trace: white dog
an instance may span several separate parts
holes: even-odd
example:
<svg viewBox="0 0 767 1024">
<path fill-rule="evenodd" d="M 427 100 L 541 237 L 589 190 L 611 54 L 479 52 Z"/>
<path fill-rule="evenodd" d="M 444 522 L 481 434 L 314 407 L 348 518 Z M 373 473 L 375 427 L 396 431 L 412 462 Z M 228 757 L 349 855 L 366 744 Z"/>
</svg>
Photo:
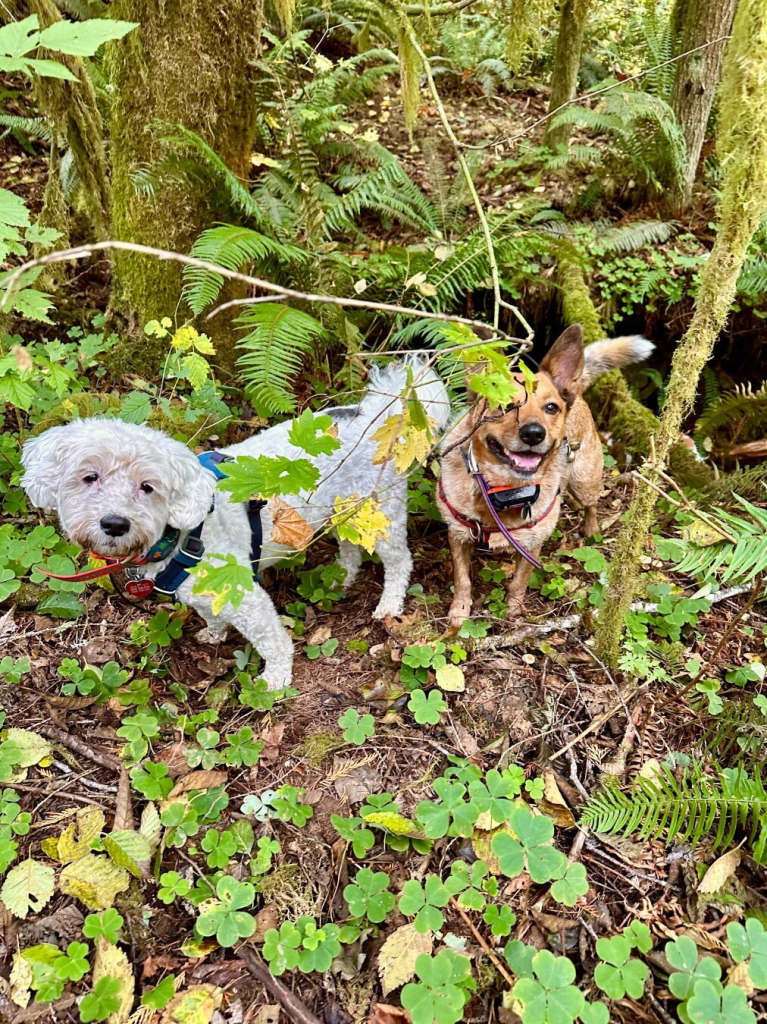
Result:
<svg viewBox="0 0 767 1024">
<path fill-rule="evenodd" d="M 251 534 L 246 505 L 232 502 L 227 493 L 218 491 L 211 511 L 216 478 L 184 444 L 150 428 L 113 419 L 84 419 L 54 428 L 25 443 L 22 458 L 24 468 L 23 487 L 34 505 L 57 511 L 63 531 L 70 540 L 104 557 L 118 558 L 149 551 L 173 528 L 180 531 L 179 548 L 200 523 L 206 561 L 221 564 L 214 556 L 233 554 L 243 565 L 250 565 Z M 377 495 L 390 522 L 387 538 L 375 545 L 384 567 L 384 588 L 374 618 L 401 614 L 413 564 L 407 543 L 407 484 L 390 462 L 373 466 L 377 444 L 370 438 L 387 418 L 403 411 L 399 396 L 407 381 L 407 366 L 401 362 L 371 373 L 369 386 L 359 405 L 325 409 L 337 425 L 340 449 L 311 459 L 321 473 L 316 490 L 285 498 L 316 531 L 329 520 L 337 497 Z M 229 624 L 235 627 L 264 659 L 262 675 L 272 689 L 288 685 L 291 680 L 293 645 L 268 594 L 256 583 L 237 610 L 229 603 L 218 616 L 212 612 L 212 598 L 192 593 L 194 578 L 186 578 L 175 594 L 208 622 L 202 638 L 214 643 L 224 638 Z M 286 455 L 306 459 L 306 452 L 290 444 L 288 421 L 221 451 L 228 456 Z M 449 400 L 443 382 L 420 362 L 411 362 L 417 394 L 428 415 L 442 428 L 449 418 Z M 289 548 L 269 541 L 272 522 L 268 505 L 261 512 L 264 543 L 258 568 L 263 569 L 284 557 Z M 352 583 L 361 565 L 362 548 L 341 540 L 339 562 L 347 572 L 345 585 Z M 130 571 L 148 580 L 157 576 L 170 563 L 167 558 Z"/>
</svg>

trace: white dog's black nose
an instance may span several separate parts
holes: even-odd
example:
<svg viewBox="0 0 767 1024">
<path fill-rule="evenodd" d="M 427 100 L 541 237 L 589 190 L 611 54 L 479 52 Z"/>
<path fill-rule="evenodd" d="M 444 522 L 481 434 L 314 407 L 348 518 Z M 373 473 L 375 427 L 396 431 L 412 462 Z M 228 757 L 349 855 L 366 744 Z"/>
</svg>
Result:
<svg viewBox="0 0 767 1024">
<path fill-rule="evenodd" d="M 520 439 L 526 444 L 532 447 L 544 440 L 546 436 L 546 431 L 544 426 L 537 422 L 533 421 L 524 424 L 520 427 L 519 432 Z"/>
<path fill-rule="evenodd" d="M 129 532 L 131 525 L 130 520 L 124 517 L 110 514 L 101 518 L 100 525 L 105 534 L 112 537 L 117 537 L 122 536 Z"/>
</svg>

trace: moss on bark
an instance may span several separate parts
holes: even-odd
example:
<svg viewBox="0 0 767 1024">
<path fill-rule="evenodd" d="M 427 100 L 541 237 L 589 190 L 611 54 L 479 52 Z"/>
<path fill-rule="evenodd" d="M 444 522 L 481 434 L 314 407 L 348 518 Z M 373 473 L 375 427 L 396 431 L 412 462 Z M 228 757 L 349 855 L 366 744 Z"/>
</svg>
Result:
<svg viewBox="0 0 767 1024">
<path fill-rule="evenodd" d="M 645 468 L 651 478 L 664 468 L 683 421 L 695 400 L 699 379 L 733 303 L 738 278 L 748 244 L 767 211 L 767 8 L 763 0 L 741 0 L 727 51 L 721 89 L 719 152 L 724 178 L 719 214 L 720 225 L 713 249 L 703 269 L 695 311 L 689 328 L 674 354 L 664 408 L 656 441 L 656 460 Z M 607 597 L 601 612 L 596 632 L 598 652 L 611 668 L 617 666 L 626 616 L 637 587 L 638 567 L 652 522 L 657 495 L 649 486 L 641 486 L 632 502 L 609 568 Z"/>
<path fill-rule="evenodd" d="M 584 30 L 591 0 L 563 0 L 560 9 L 560 19 L 553 66 L 549 112 L 552 113 L 576 96 L 582 52 Z M 567 126 L 547 129 L 545 140 L 551 148 L 566 143 L 569 130 Z"/>
<path fill-rule="evenodd" d="M 40 109 L 51 124 L 57 144 L 65 144 L 70 148 L 81 184 L 85 209 L 97 240 L 107 239 L 109 232 L 109 195 L 107 163 L 103 139 L 104 128 L 96 100 L 95 90 L 83 62 L 79 57 L 69 56 L 57 52 L 50 55 L 63 64 L 78 78 L 77 83 L 39 76 L 34 79 L 35 98 Z M 47 27 L 62 19 L 54 0 L 15 0 L 7 6 L 3 20 L 13 20 L 36 14 L 42 27 Z"/>
<path fill-rule="evenodd" d="M 206 192 L 161 171 L 160 165 L 168 153 L 159 124 L 180 124 L 203 137 L 236 175 L 247 181 L 255 122 L 254 61 L 259 52 L 262 12 L 262 0 L 222 0 L 214 5 L 205 0 L 116 0 L 110 9 L 112 17 L 139 22 L 141 27 L 108 47 L 107 67 L 113 94 L 111 117 L 112 193 L 112 225 L 115 238 L 185 253 L 212 220 Z M 180 301 L 182 276 L 180 263 L 119 252 L 113 260 L 113 306 L 139 331 L 148 320 L 174 314 Z M 143 169 L 158 173 L 153 193 L 137 192 L 133 178 Z M 216 319 L 211 336 L 221 350 L 230 340 L 226 317 Z"/>
</svg>

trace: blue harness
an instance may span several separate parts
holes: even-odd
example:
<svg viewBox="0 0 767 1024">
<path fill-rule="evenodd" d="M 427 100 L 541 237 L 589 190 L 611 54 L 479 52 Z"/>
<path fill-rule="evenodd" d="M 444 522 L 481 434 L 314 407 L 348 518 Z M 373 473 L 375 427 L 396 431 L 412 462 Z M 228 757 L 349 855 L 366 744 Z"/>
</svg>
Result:
<svg viewBox="0 0 767 1024">
<path fill-rule="evenodd" d="M 144 577 L 134 579 L 136 596 L 151 597 L 156 600 L 166 600 L 173 597 L 189 575 L 189 571 L 202 560 L 205 549 L 200 536 L 204 525 L 204 520 L 191 530 L 183 541 L 179 543 L 180 530 L 168 527 L 160 540 L 144 556 L 146 563 L 164 560 L 172 552 L 172 556 L 167 566 L 151 581 Z M 251 534 L 250 557 L 254 580 L 261 581 L 258 569 L 261 558 L 263 535 L 261 512 L 268 502 L 258 499 L 251 499 L 247 504 L 246 510 Z M 219 467 L 221 463 L 234 461 L 231 457 L 211 450 L 198 456 L 199 464 L 214 475 L 217 481 L 226 476 Z M 215 505 L 215 496 L 208 513 L 212 512 Z M 149 582 L 153 584 L 152 591 L 147 590 Z M 131 593 L 131 584 L 127 588 Z"/>
</svg>

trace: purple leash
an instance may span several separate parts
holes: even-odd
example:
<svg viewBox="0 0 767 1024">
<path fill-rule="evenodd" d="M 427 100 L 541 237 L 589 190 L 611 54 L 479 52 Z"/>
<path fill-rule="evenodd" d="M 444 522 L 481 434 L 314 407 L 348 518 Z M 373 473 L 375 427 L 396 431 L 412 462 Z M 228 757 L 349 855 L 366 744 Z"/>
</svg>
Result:
<svg viewBox="0 0 767 1024">
<path fill-rule="evenodd" d="M 500 518 L 491 501 L 486 483 L 478 468 L 474 475 L 478 483 L 479 487 L 490 513 L 499 529 L 502 534 L 521 556 L 527 560 L 531 565 L 538 569 L 543 568 L 542 564 L 513 537 Z"/>
</svg>

